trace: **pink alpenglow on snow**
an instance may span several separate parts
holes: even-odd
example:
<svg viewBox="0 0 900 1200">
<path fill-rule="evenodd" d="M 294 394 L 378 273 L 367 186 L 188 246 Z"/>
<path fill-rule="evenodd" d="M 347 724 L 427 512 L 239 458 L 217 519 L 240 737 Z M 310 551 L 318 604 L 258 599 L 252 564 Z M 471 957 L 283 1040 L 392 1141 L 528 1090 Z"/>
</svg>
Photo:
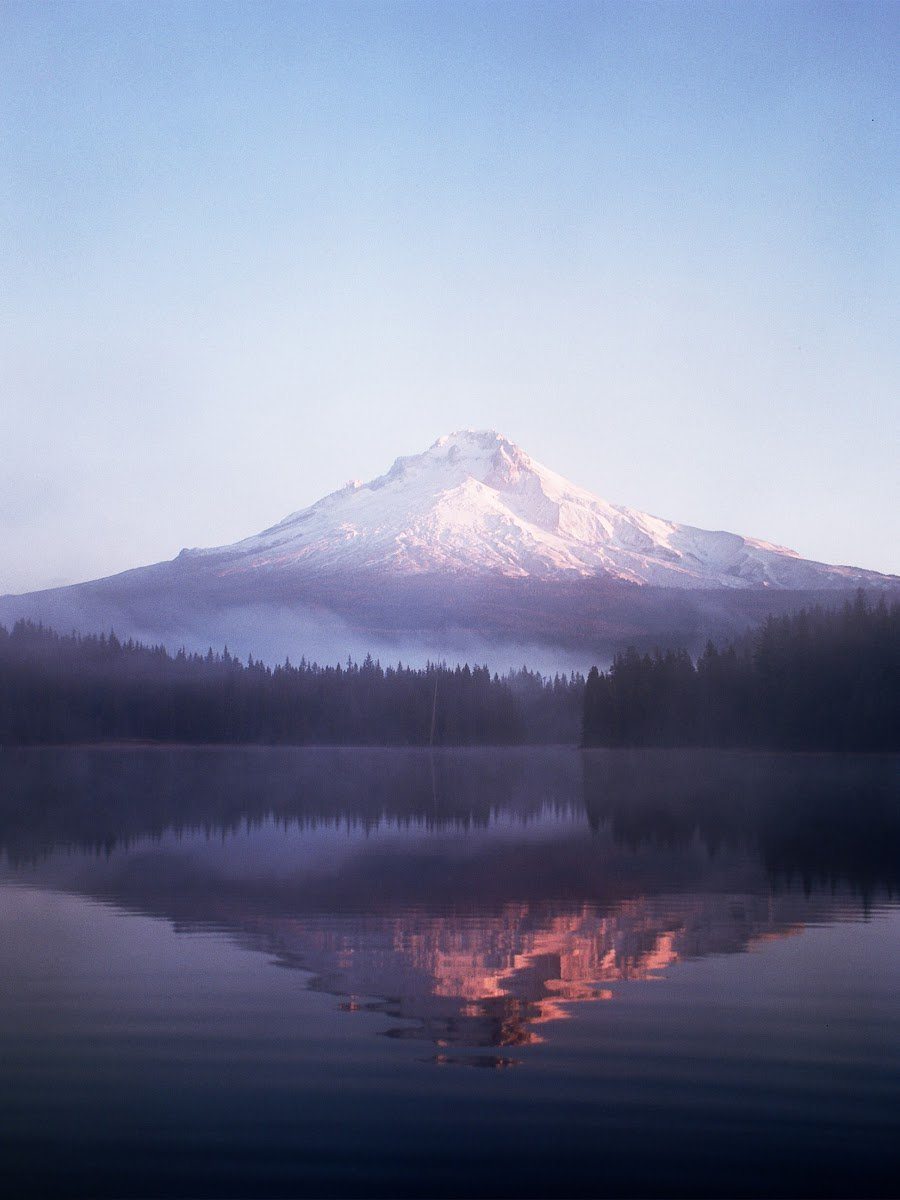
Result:
<svg viewBox="0 0 900 1200">
<path fill-rule="evenodd" d="M 273 570 L 334 573 L 379 568 L 401 575 L 440 572 L 544 579 L 602 575 L 628 583 L 680 588 L 811 588 L 860 586 L 885 578 L 874 572 L 804 560 L 795 551 L 755 538 L 696 528 L 608 502 L 550 470 L 496 431 L 463 430 L 440 438 L 422 454 L 398 458 L 387 473 L 365 484 L 356 480 L 261 533 L 224 548 L 184 550 L 181 557 L 212 557 L 223 574 Z"/>
</svg>

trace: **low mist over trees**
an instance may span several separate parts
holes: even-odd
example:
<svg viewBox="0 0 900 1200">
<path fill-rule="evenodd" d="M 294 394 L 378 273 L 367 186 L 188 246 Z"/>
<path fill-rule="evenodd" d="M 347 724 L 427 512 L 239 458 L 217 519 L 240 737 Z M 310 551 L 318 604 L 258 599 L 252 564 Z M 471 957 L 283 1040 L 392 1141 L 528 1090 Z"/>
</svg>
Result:
<svg viewBox="0 0 900 1200">
<path fill-rule="evenodd" d="M 8 630 L 0 626 L 0 744 L 56 743 L 125 740 L 202 743 L 458 745 L 575 742 L 578 738 L 584 682 L 579 674 L 549 680 L 526 669 L 501 677 L 482 667 L 430 665 L 425 668 L 385 667 L 373 660 L 331 667 L 302 662 L 272 668 L 251 659 L 244 663 L 229 654 L 177 654 L 108 636 L 64 636 L 25 621 Z"/>
<path fill-rule="evenodd" d="M 201 743 L 409 745 L 490 745 L 576 743 L 581 732 L 584 746 L 705 746 L 878 751 L 900 749 L 900 604 L 868 603 L 862 594 L 840 612 L 812 609 L 768 620 L 757 631 L 721 648 L 711 644 L 695 663 L 684 649 L 642 654 L 633 649 L 617 656 L 608 672 L 547 678 L 523 668 L 502 677 L 483 667 L 384 667 L 375 660 L 325 667 L 303 661 L 272 668 L 251 658 L 245 663 L 228 654 L 176 654 L 109 636 L 64 636 L 26 621 L 0 631 L 0 744 L 62 743 L 118 740 Z"/>
<path fill-rule="evenodd" d="M 758 631 L 722 649 L 710 644 L 695 665 L 684 650 L 642 655 L 633 650 L 618 656 L 607 674 L 592 668 L 587 678 L 584 701 L 583 741 L 586 746 L 718 746 L 879 751 L 900 749 L 900 604 L 869 604 L 861 592 L 855 602 L 836 612 L 816 608 L 788 616 L 768 619 Z"/>
</svg>

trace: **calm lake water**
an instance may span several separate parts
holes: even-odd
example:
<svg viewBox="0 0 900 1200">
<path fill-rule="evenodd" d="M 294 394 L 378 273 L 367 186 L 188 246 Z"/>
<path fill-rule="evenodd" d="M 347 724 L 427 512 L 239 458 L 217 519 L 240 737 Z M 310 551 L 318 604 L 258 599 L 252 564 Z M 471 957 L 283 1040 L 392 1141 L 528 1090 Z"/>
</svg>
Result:
<svg viewBox="0 0 900 1200">
<path fill-rule="evenodd" d="M 650 1196 L 699 1195 L 896 1196 L 900 1191 L 900 806 L 897 759 L 674 752 L 96 749 L 0 751 L 0 1183 L 6 1196 Z"/>
</svg>

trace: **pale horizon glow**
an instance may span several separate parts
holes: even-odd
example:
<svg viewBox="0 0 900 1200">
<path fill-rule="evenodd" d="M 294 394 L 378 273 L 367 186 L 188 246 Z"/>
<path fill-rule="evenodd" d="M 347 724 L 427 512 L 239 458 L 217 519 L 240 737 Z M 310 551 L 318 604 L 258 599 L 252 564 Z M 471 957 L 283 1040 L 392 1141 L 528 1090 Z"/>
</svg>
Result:
<svg viewBox="0 0 900 1200">
<path fill-rule="evenodd" d="M 434 3 L 369 3 L 4 3 L 0 94 L 6 135 L 0 148 L 0 285 L 5 302 L 0 334 L 0 595 L 75 582 L 174 557 L 182 547 L 223 545 L 257 532 L 356 477 L 367 481 L 456 428 L 496 428 L 550 468 L 609 500 L 701 528 L 724 529 L 787 546 L 812 559 L 900 574 L 898 279 L 898 5 L 886 3 Z"/>
</svg>

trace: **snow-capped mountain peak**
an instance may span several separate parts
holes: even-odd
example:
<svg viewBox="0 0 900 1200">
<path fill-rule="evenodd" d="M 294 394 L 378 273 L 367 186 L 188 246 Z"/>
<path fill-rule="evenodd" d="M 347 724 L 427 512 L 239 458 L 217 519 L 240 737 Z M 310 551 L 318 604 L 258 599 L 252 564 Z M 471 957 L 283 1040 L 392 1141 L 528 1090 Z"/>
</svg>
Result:
<svg viewBox="0 0 900 1200">
<path fill-rule="evenodd" d="M 794 551 L 740 535 L 696 529 L 611 503 L 574 484 L 532 459 L 523 449 L 496 431 L 465 429 L 439 438 L 421 454 L 398 458 L 387 473 L 365 484 L 355 480 L 260 534 L 229 547 L 181 552 L 183 556 L 213 558 L 216 571 L 224 575 L 258 571 L 295 571 L 318 574 L 381 568 L 395 574 L 444 573 L 538 578 L 604 576 L 633 583 L 680 587 L 826 587 L 878 581 L 882 576 L 848 567 L 832 567 L 801 559 Z"/>
<path fill-rule="evenodd" d="M 532 461 L 520 447 L 495 431 L 465 429 L 439 438 L 422 454 L 397 458 L 387 474 L 374 481 L 372 486 L 391 480 L 429 475 L 446 483 L 459 482 L 469 477 L 486 483 L 493 474 L 498 485 L 504 479 L 512 480 L 522 471 L 535 467 Z"/>
</svg>

